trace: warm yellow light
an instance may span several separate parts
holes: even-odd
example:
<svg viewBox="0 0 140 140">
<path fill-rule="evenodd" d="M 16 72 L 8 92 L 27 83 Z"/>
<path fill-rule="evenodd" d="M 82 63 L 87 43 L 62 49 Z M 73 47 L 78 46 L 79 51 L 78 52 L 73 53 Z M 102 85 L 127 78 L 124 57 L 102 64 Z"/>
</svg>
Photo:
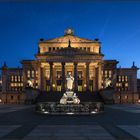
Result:
<svg viewBox="0 0 140 140">
<path fill-rule="evenodd" d="M 55 84 L 51 85 L 54 87 L 55 87 Z"/>
<path fill-rule="evenodd" d="M 120 96 L 118 96 L 118 99 L 120 99 Z"/>
<path fill-rule="evenodd" d="M 140 99 L 139 98 L 138 103 L 140 103 Z"/>
<path fill-rule="evenodd" d="M 126 95 L 125 98 L 126 99 L 129 97 Z"/>
</svg>

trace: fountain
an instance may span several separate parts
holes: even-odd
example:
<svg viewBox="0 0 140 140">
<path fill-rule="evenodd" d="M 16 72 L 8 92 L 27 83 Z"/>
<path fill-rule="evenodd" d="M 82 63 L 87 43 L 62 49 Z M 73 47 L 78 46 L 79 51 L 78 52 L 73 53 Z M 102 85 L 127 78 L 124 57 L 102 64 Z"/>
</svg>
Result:
<svg viewBox="0 0 140 140">
<path fill-rule="evenodd" d="M 104 110 L 104 106 L 102 102 L 86 102 L 80 103 L 80 99 L 77 96 L 75 92 L 74 94 L 73 87 L 74 77 L 72 77 L 71 73 L 68 73 L 67 78 L 66 76 L 67 83 L 67 87 L 66 91 L 61 98 L 59 102 L 48 102 L 38 103 L 36 106 L 36 112 L 44 114 L 59 115 L 66 115 L 64 114 L 71 115 L 84 115 L 95 114 L 103 111 Z"/>
<path fill-rule="evenodd" d="M 73 87 L 74 77 L 72 77 L 71 73 L 68 73 L 66 80 L 67 80 L 67 88 L 66 92 L 65 92 L 60 100 L 60 104 L 79 104 L 80 102 L 79 98 L 75 95 L 77 94 L 72 91 Z"/>
</svg>

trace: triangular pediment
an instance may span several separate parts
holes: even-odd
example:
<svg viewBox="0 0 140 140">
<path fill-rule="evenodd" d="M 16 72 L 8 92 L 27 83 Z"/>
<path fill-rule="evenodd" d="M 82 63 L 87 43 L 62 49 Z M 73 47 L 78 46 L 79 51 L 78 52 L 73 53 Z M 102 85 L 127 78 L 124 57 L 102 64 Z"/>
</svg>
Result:
<svg viewBox="0 0 140 140">
<path fill-rule="evenodd" d="M 70 40 L 72 42 L 78 42 L 76 43 L 80 42 L 83 42 L 90 43 L 88 42 L 92 43 L 96 42 L 96 41 L 83 38 L 77 37 L 79 36 L 69 35 L 64 35 L 64 36 L 52 39 L 42 41 L 47 43 L 47 42 L 51 43 L 50 42 L 54 43 L 58 42 L 56 43 L 61 43 L 68 42 Z"/>
</svg>

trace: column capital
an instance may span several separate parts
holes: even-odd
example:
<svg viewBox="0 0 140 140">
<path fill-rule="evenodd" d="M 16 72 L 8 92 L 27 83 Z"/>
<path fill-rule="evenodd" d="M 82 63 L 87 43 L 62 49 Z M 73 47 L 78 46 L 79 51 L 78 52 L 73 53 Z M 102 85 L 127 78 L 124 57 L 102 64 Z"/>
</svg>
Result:
<svg viewBox="0 0 140 140">
<path fill-rule="evenodd" d="M 61 62 L 61 65 L 65 65 L 65 62 Z"/>
<path fill-rule="evenodd" d="M 53 62 L 49 62 L 50 65 L 53 65 Z"/>
<path fill-rule="evenodd" d="M 78 65 L 78 62 L 75 62 L 72 64 L 77 65 Z"/>
<path fill-rule="evenodd" d="M 86 62 L 86 65 L 88 65 L 92 62 Z"/>
</svg>

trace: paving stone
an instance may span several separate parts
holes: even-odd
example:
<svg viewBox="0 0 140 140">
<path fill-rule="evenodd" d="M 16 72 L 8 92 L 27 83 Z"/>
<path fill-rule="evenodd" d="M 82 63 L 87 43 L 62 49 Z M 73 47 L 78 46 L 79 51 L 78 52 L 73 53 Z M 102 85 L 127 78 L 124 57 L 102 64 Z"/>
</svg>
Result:
<svg viewBox="0 0 140 140">
<path fill-rule="evenodd" d="M 140 126 L 138 125 L 120 125 L 117 127 L 119 127 L 133 136 L 139 139 L 140 139 Z"/>
<path fill-rule="evenodd" d="M 115 140 L 115 138 L 111 137 L 88 137 L 88 140 Z"/>
<path fill-rule="evenodd" d="M 77 139 L 81 140 L 85 140 L 92 137 L 92 138 L 96 137 L 97 138 L 101 138 L 101 139 L 105 137 L 108 138 L 113 139 L 112 137 L 105 129 L 98 125 L 88 125 L 90 126 L 86 125 L 87 126 L 82 125 L 76 126 L 78 125 L 73 126 L 75 125 L 70 126 L 68 125 L 63 126 L 59 125 L 53 126 L 44 126 L 46 125 L 40 126 L 40 125 L 36 127 L 24 138 L 25 140 L 30 138 L 30 139 L 35 137 L 40 139 L 42 136 L 42 139 L 44 139 L 45 135 L 47 139 L 48 137 L 52 139 L 52 138 L 61 139 L 61 140 L 63 139 L 67 140 L 68 139 L 73 140 L 71 139 L 77 140 Z M 51 128 L 51 132 L 50 130 Z"/>
<path fill-rule="evenodd" d="M 21 126 L 19 125 L 6 125 L 4 126 L 0 126 L 0 138 L 1 138 L 9 133 L 13 131 L 17 128 Z"/>
</svg>

